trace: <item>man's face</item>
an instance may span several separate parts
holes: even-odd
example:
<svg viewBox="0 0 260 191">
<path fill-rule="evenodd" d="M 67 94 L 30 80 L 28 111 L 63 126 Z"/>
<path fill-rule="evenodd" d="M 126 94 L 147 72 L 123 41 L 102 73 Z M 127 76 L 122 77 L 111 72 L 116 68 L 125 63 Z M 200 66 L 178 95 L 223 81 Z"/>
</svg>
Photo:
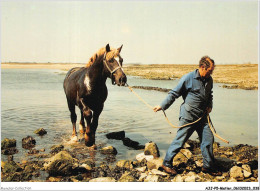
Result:
<svg viewBox="0 0 260 191">
<path fill-rule="evenodd" d="M 203 65 L 201 68 L 200 76 L 204 78 L 209 78 L 213 72 L 214 71 L 214 67 L 213 63 L 210 63 L 210 67 L 206 69 Z"/>
</svg>

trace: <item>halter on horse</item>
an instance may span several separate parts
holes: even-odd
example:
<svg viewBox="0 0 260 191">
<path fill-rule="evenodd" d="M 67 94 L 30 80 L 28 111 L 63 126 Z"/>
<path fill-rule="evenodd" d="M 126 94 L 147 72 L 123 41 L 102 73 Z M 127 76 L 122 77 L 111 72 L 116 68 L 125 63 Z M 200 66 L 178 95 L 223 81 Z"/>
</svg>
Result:
<svg viewBox="0 0 260 191">
<path fill-rule="evenodd" d="M 122 47 L 115 49 L 111 49 L 108 43 L 105 48 L 101 48 L 97 53 L 92 56 L 87 66 L 85 67 L 81 67 L 73 68 L 69 70 L 64 80 L 64 84 L 63 85 L 67 100 L 68 105 L 71 115 L 71 120 L 73 128 L 72 136 L 77 136 L 76 128 L 76 124 L 77 116 L 75 112 L 75 106 L 77 105 L 81 112 L 81 118 L 79 126 L 80 132 L 84 134 L 85 142 L 86 146 L 91 146 L 95 144 L 95 133 L 98 126 L 98 120 L 101 113 L 103 109 L 105 100 L 106 100 L 108 94 L 106 84 L 106 79 L 110 77 L 113 85 L 124 86 L 127 80 L 126 76 L 123 71 L 122 66 L 123 60 L 120 54 Z M 86 120 L 87 126 L 85 124 L 84 120 Z"/>
</svg>

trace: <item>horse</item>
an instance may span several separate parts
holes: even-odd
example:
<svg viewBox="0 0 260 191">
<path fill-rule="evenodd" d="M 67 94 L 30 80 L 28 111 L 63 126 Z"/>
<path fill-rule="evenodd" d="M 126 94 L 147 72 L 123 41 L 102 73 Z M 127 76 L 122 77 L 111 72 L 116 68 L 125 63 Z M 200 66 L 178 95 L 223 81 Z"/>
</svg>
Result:
<svg viewBox="0 0 260 191">
<path fill-rule="evenodd" d="M 76 126 L 77 116 L 75 112 L 75 106 L 77 105 L 80 110 L 81 114 L 81 118 L 79 124 L 79 130 L 81 134 L 84 134 L 85 144 L 88 148 L 89 147 L 95 146 L 95 136 L 96 130 L 98 126 L 98 120 L 101 113 L 103 111 L 104 103 L 106 100 L 108 93 L 106 82 L 107 78 L 111 78 L 112 83 L 113 85 L 117 84 L 119 86 L 125 86 L 127 78 L 122 68 L 123 60 L 120 54 L 123 45 L 116 49 L 112 49 L 109 44 L 102 48 L 90 58 L 86 66 L 84 67 L 76 67 L 69 70 L 66 75 L 64 81 L 63 86 L 64 90 L 67 100 L 68 107 L 70 112 L 70 116 L 73 130 L 72 137 L 77 137 Z M 85 125 L 84 118 L 85 120 L 87 125 Z"/>
</svg>

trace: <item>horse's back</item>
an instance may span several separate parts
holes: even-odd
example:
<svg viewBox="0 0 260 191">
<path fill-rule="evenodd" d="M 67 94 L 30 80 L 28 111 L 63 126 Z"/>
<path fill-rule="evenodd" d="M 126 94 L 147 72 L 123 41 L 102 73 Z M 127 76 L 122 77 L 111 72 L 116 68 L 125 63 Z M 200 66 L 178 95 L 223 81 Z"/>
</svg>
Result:
<svg viewBox="0 0 260 191">
<path fill-rule="evenodd" d="M 72 75 L 77 73 L 83 70 L 85 68 L 83 67 L 75 67 L 71 69 L 67 72 L 67 73 L 65 77 L 65 78 L 64 82 L 66 80 L 70 80 L 69 79 Z"/>
<path fill-rule="evenodd" d="M 82 74 L 83 69 L 84 71 L 84 67 L 76 67 L 71 69 L 67 72 L 67 73 L 65 77 L 63 85 L 65 93 L 68 99 L 68 97 L 75 97 L 74 95 L 76 91 L 77 86 L 76 83 L 81 76 Z"/>
</svg>

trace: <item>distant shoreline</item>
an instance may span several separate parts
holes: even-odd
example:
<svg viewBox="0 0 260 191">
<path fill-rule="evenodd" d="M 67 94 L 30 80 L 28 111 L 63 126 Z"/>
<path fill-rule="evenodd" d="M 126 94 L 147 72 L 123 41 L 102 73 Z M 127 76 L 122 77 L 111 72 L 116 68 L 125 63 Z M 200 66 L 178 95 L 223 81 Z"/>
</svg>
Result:
<svg viewBox="0 0 260 191">
<path fill-rule="evenodd" d="M 229 65 L 216 65 L 213 75 L 214 82 L 226 84 L 222 86 L 225 88 L 232 89 L 258 90 L 258 64 L 231 64 Z M 185 74 L 196 69 L 198 67 L 197 65 L 179 64 L 152 64 L 148 65 L 138 64 L 128 64 L 124 66 L 124 70 L 127 75 L 136 76 L 147 79 L 162 80 L 169 80 L 179 78 Z M 6 63 L 1 63 L 1 69 L 58 69 L 66 71 L 74 67 L 83 67 L 86 65 L 82 63 L 31 63 L 10 62 Z"/>
<path fill-rule="evenodd" d="M 85 64 L 79 63 L 31 63 L 9 62 L 11 63 L 7 62 L 9 63 L 1 63 L 1 69 L 55 69 L 68 70 L 74 67 L 81 67 L 85 66 Z"/>
</svg>

